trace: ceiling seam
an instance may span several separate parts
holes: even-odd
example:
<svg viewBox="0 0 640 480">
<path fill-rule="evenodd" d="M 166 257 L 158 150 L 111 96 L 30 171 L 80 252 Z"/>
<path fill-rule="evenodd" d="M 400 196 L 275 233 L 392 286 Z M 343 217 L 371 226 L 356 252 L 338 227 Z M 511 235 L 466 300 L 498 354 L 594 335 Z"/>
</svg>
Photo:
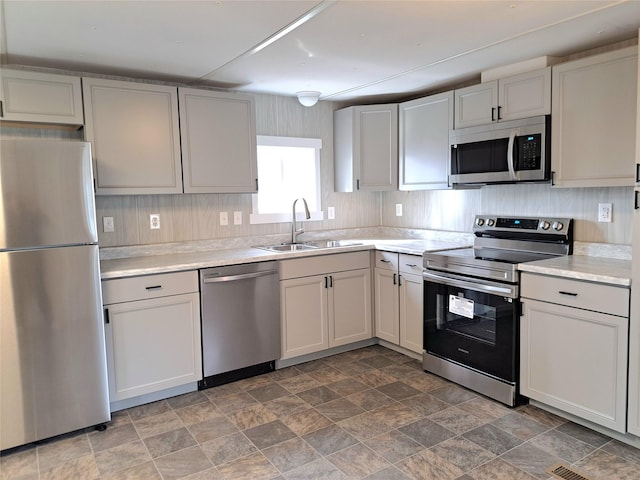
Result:
<svg viewBox="0 0 640 480">
<path fill-rule="evenodd" d="M 334 97 L 350 93 L 379 84 L 431 67 L 475 53 L 527 35 L 536 32 L 552 27 L 604 10 L 614 7 L 621 4 L 628 3 L 629 0 L 620 0 L 620 1 L 585 12 L 539 27 L 481 46 L 432 62 L 428 64 L 419 66 L 372 82 L 323 96 L 322 100 L 329 100 Z"/>
<path fill-rule="evenodd" d="M 292 22 L 244 52 L 204 75 L 190 82 L 189 85 L 192 85 L 207 79 L 236 62 L 242 59 L 255 54 L 267 47 L 316 16 L 336 2 L 338 0 L 324 0 Z"/>
</svg>

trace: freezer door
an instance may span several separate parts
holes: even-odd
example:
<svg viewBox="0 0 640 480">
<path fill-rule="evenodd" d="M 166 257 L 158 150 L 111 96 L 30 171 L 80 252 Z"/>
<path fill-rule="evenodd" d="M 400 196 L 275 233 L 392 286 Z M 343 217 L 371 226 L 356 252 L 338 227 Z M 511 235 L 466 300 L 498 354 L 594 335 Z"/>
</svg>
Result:
<svg viewBox="0 0 640 480">
<path fill-rule="evenodd" d="M 80 246 L 9 252 L 0 252 L 0 426 L 0 450 L 109 421 L 110 417 L 107 383 L 105 344 L 99 278 L 98 246 Z"/>
<path fill-rule="evenodd" d="M 97 239 L 90 146 L 88 142 L 72 141 L 20 139 L 3 139 L 0 143 L 0 250 L 7 250 L 55 245 L 66 245 L 96 243 Z"/>
</svg>

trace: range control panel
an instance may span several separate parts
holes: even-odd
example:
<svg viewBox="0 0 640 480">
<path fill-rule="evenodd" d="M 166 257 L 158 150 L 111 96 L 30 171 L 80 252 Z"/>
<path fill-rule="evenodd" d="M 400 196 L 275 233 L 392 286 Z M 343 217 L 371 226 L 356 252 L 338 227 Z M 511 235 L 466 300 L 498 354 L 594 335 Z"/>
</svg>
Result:
<svg viewBox="0 0 640 480">
<path fill-rule="evenodd" d="M 476 215 L 473 227 L 474 233 L 492 231 L 517 231 L 539 233 L 568 234 L 571 230 L 572 219 L 568 218 L 528 217 L 513 217 L 489 215 Z"/>
</svg>

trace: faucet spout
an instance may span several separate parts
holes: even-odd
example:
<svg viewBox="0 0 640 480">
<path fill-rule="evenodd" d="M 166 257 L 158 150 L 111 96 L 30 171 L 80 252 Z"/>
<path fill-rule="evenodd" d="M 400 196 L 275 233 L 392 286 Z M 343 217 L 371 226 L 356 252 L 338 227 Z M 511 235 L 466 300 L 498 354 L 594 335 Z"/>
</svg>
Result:
<svg viewBox="0 0 640 480">
<path fill-rule="evenodd" d="M 296 229 L 296 204 L 298 200 L 302 200 L 304 207 L 306 219 L 310 219 L 310 214 L 306 200 L 303 198 L 299 198 L 294 200 L 292 208 L 292 228 L 291 243 L 294 244 L 296 243 L 297 236 L 305 232 L 301 226 L 299 229 Z"/>
</svg>

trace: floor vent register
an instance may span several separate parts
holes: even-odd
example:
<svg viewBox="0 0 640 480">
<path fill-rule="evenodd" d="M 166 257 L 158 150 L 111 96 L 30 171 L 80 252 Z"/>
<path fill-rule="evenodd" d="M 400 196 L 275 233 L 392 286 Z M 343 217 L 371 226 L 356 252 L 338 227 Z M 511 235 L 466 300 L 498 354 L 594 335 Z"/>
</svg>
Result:
<svg viewBox="0 0 640 480">
<path fill-rule="evenodd" d="M 567 465 L 561 464 L 555 464 L 547 469 L 546 472 L 551 474 L 555 477 L 565 480 L 594 480 L 593 478 L 586 475 L 578 471 Z"/>
</svg>

